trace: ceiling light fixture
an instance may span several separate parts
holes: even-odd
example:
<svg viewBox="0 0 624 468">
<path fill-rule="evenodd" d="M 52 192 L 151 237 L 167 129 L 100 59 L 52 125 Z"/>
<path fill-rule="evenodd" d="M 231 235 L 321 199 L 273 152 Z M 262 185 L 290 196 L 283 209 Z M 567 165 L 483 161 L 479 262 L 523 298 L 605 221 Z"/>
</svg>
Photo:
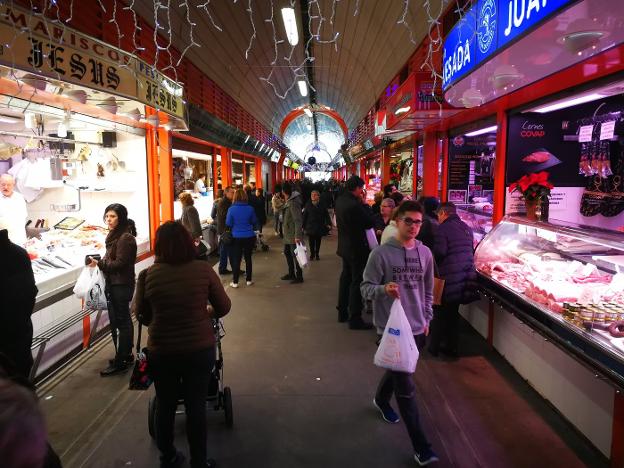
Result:
<svg viewBox="0 0 624 468">
<path fill-rule="evenodd" d="M 281 11 L 283 21 L 287 38 L 290 45 L 295 46 L 299 43 L 299 37 L 297 25 L 294 8 L 282 8 Z"/>
<path fill-rule="evenodd" d="M 6 115 L 0 115 L 0 122 L 2 123 L 6 123 L 13 124 L 21 121 L 21 119 L 20 118 Z"/>
<path fill-rule="evenodd" d="M 589 94 L 577 97 L 564 99 L 549 104 L 543 105 L 529 110 L 526 112 L 546 113 L 566 108 L 585 103 L 604 98 L 604 94 L 594 93 Z"/>
<path fill-rule="evenodd" d="M 406 106 L 400 108 L 395 111 L 395 115 L 400 115 L 409 112 L 411 108 L 410 106 Z"/>
<path fill-rule="evenodd" d="M 304 107 L 304 113 L 309 117 L 313 117 L 313 113 L 310 109 L 306 107 L 305 109 Z"/>
<path fill-rule="evenodd" d="M 308 89 L 307 84 L 305 80 L 299 80 L 298 83 L 299 91 L 302 97 L 306 97 L 308 94 Z"/>
<path fill-rule="evenodd" d="M 492 126 L 473 131 L 465 134 L 465 136 L 470 137 L 476 136 L 484 134 L 493 132 L 497 130 L 497 125 L 493 125 L 495 126 Z"/>
</svg>

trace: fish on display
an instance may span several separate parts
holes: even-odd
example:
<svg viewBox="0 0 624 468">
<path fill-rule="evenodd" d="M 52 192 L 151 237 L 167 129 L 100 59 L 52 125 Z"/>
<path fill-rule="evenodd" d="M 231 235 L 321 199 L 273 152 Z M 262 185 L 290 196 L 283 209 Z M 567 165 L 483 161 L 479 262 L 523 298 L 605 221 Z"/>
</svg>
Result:
<svg viewBox="0 0 624 468">
<path fill-rule="evenodd" d="M 528 172 L 539 172 L 562 163 L 561 160 L 544 148 L 538 148 L 526 156 L 521 159 L 525 170 Z"/>
</svg>

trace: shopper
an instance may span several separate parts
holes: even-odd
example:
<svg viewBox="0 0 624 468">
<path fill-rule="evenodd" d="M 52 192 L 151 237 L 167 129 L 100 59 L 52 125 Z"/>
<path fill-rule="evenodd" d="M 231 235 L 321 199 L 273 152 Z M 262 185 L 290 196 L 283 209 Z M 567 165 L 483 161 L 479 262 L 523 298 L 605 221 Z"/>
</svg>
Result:
<svg viewBox="0 0 624 468">
<path fill-rule="evenodd" d="M 282 191 L 286 200 L 283 210 L 283 230 L 284 252 L 286 259 L 289 272 L 280 279 L 285 280 L 289 280 L 292 284 L 303 283 L 303 274 L 302 269 L 295 257 L 295 249 L 297 244 L 301 243 L 302 235 L 302 202 L 300 192 L 294 191 L 291 184 L 287 182 L 282 185 Z"/>
<path fill-rule="evenodd" d="M 398 233 L 397 220 L 398 211 L 398 207 L 393 209 L 390 221 L 384 229 L 381 237 L 380 244 L 385 244 L 391 239 L 396 237 Z"/>
<path fill-rule="evenodd" d="M 120 204 L 116 203 L 106 207 L 104 214 L 104 221 L 110 230 L 105 240 L 106 250 L 105 256 L 99 261 L 90 257 L 90 267 L 98 266 L 104 275 L 106 283 L 105 290 L 107 301 L 109 320 L 116 351 L 115 357 L 109 362 L 109 366 L 100 373 L 103 377 L 114 375 L 126 371 L 134 359 L 132 354 L 133 332 L 133 325 L 130 315 L 129 305 L 133 296 L 135 284 L 135 265 L 137 249 L 136 238 L 136 228 L 133 220 L 129 219 L 126 207 Z M 118 341 L 114 340 L 117 334 Z"/>
<path fill-rule="evenodd" d="M 469 226 L 460 219 L 456 212 L 456 207 L 451 201 L 440 205 L 437 213 L 440 223 L 435 238 L 433 251 L 437 264 L 439 276 L 445 281 L 441 306 L 436 308 L 432 329 L 432 334 L 429 349 L 432 355 L 437 356 L 440 351 L 450 357 L 458 357 L 459 319 L 459 305 L 468 303 L 478 298 L 476 290 L 476 272 L 474 264 L 473 245 L 473 233 Z"/>
<path fill-rule="evenodd" d="M 423 209 L 417 202 L 407 201 L 397 209 L 397 219 L 398 235 L 372 251 L 366 266 L 361 289 L 364 297 L 373 301 L 373 316 L 378 335 L 382 335 L 386 326 L 394 300 L 399 298 L 410 324 L 415 341 L 419 350 L 423 349 L 433 314 L 432 310 L 434 269 L 431 251 L 420 242 L 416 238 L 422 223 Z M 387 370 L 380 382 L 372 404 L 380 411 L 384 420 L 391 423 L 398 423 L 400 419 L 389 402 L 394 392 L 400 412 L 413 446 L 417 463 L 422 466 L 438 461 L 420 425 L 413 374 Z"/>
<path fill-rule="evenodd" d="M 217 212 L 218 205 L 221 200 L 223 199 L 224 195 L 224 190 L 222 189 L 218 189 L 217 191 L 217 195 L 213 203 L 210 216 L 214 224 L 216 224 Z"/>
<path fill-rule="evenodd" d="M 375 224 L 376 234 L 379 241 L 385 228 L 389 225 L 392 219 L 392 214 L 395 207 L 395 202 L 391 198 L 387 198 L 382 200 L 380 204 L 379 213 L 375 215 Z"/>
<path fill-rule="evenodd" d="M 46 429 L 43 415 L 37 403 L 36 396 L 32 391 L 0 375 L 0 459 L 3 467 L 12 468 L 43 468 L 48 450 Z M 59 464 L 46 466 L 61 466 Z"/>
<path fill-rule="evenodd" d="M 0 309 L 0 351 L 11 363 L 21 378 L 28 381 L 33 363 L 31 348 L 33 333 L 33 328 L 31 319 L 38 290 L 36 286 L 30 258 L 25 250 L 12 242 L 8 236 L 8 223 L 5 218 L 0 218 L 0 295 L 2 302 Z"/>
<path fill-rule="evenodd" d="M 182 214 L 180 220 L 182 224 L 189 232 L 196 243 L 200 240 L 202 235 L 201 224 L 198 211 L 194 206 L 194 201 L 192 195 L 187 192 L 182 192 L 179 196 L 179 200 L 182 206 Z"/>
<path fill-rule="evenodd" d="M 311 191 L 311 199 L 306 205 L 303 211 L 303 224 L 304 232 L 309 236 L 310 254 L 310 260 L 320 260 L 319 255 L 322 237 L 326 235 L 331 228 L 331 220 L 327 209 L 320 201 L 320 194 L 317 190 Z"/>
<path fill-rule="evenodd" d="M 149 364 L 156 391 L 156 442 L 161 454 L 161 468 L 182 466 L 184 456 L 174 448 L 174 419 L 178 400 L 182 395 L 186 411 L 186 429 L 191 458 L 191 467 L 216 467 L 215 461 L 207 458 L 206 400 L 215 359 L 215 336 L 212 319 L 221 318 L 229 312 L 231 304 L 218 276 L 207 262 L 195 260 L 195 251 L 191 236 L 180 224 L 169 221 L 157 228 L 155 243 L 155 263 L 139 274 L 133 310 L 140 322 L 148 326 L 148 340 Z"/>
<path fill-rule="evenodd" d="M 388 198 L 390 197 L 392 193 L 394 193 L 398 191 L 396 185 L 394 184 L 388 184 L 384 186 L 383 190 L 384 198 Z"/>
<path fill-rule="evenodd" d="M 365 322 L 362 318 L 363 305 L 360 290 L 360 285 L 370 249 L 367 240 L 365 231 L 374 226 L 374 220 L 370 209 L 362 198 L 364 181 L 357 176 L 352 176 L 345 184 L 346 191 L 338 197 L 335 208 L 338 231 L 338 244 L 337 253 L 342 259 L 342 271 L 339 284 L 338 311 L 338 322 L 349 322 L 349 328 L 355 330 L 364 330 L 373 328 L 371 324 Z"/>
<path fill-rule="evenodd" d="M 439 200 L 435 197 L 422 197 L 419 201 L 423 207 L 424 213 L 423 224 L 419 233 L 418 239 L 431 250 L 433 251 L 434 246 L 434 242 L 439 224 L 436 212 L 439 206 Z"/>
<path fill-rule="evenodd" d="M 373 213 L 376 215 L 380 213 L 381 205 L 384 198 L 384 194 L 381 190 L 380 192 L 376 192 L 374 195 L 374 202 L 371 208 L 372 208 Z"/>
<path fill-rule="evenodd" d="M 227 229 L 226 223 L 226 219 L 229 208 L 232 206 L 232 200 L 234 196 L 234 189 L 229 186 L 224 189 L 224 195 L 217 208 L 217 233 L 219 237 L 219 265 L 218 270 L 221 275 L 229 274 L 232 272 L 227 269 L 228 261 L 232 264 L 231 253 L 231 245 L 223 241 L 223 235 Z"/>
<path fill-rule="evenodd" d="M 275 224 L 275 235 L 278 236 L 283 237 L 282 230 L 283 206 L 284 208 L 285 201 L 283 197 L 281 184 L 275 184 L 275 192 L 271 200 L 274 218 Z"/>
<path fill-rule="evenodd" d="M 229 209 L 227 213 L 226 224 L 231 230 L 233 239 L 232 248 L 232 261 L 233 279 L 229 286 L 234 288 L 238 288 L 238 283 L 240 272 L 241 260 L 244 254 L 245 262 L 246 285 L 250 287 L 253 283 L 252 276 L 252 253 L 256 238 L 255 230 L 258 225 L 258 220 L 254 209 L 248 202 L 247 193 L 240 189 L 235 192 L 233 205 Z"/>
<path fill-rule="evenodd" d="M 265 224 L 267 220 L 266 205 L 266 199 L 262 188 L 256 188 L 255 193 L 256 204 L 254 207 L 258 221 L 258 231 L 262 234 L 262 229 Z"/>
</svg>

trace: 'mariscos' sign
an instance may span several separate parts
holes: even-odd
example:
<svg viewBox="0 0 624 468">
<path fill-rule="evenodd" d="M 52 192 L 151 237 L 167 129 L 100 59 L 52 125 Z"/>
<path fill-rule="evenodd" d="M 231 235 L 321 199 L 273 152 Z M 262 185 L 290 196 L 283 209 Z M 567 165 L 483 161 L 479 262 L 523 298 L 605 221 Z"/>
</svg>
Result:
<svg viewBox="0 0 624 468">
<path fill-rule="evenodd" d="M 562 8 L 575 2 L 575 0 L 478 0 L 465 14 L 447 35 L 444 42 L 443 55 L 443 86 L 444 90 L 465 76 L 473 69 L 495 53 L 499 51 Z"/>
</svg>

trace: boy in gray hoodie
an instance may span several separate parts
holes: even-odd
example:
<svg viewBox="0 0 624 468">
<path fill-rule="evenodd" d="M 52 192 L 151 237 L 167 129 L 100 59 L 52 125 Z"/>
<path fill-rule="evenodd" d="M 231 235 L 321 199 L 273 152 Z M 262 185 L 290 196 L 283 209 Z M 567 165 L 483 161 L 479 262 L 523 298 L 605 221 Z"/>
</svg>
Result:
<svg viewBox="0 0 624 468">
<path fill-rule="evenodd" d="M 399 206 L 397 216 L 397 236 L 373 250 L 370 255 L 364 272 L 361 290 L 363 297 L 373 301 L 374 324 L 377 328 L 378 334 L 382 334 L 388 320 L 393 301 L 400 298 L 419 350 L 424 348 L 426 337 L 429 332 L 429 324 L 433 316 L 433 289 L 434 267 L 431 251 L 416 239 L 421 227 L 424 213 L 421 205 L 413 201 L 406 201 Z M 394 392 L 401 416 L 404 421 L 415 451 L 415 460 L 421 467 L 436 462 L 438 458 L 431 448 L 420 426 L 413 375 L 405 373 L 387 370 L 380 382 L 373 403 L 381 413 L 384 420 L 391 423 L 397 423 L 401 420 L 389 403 Z"/>
</svg>

